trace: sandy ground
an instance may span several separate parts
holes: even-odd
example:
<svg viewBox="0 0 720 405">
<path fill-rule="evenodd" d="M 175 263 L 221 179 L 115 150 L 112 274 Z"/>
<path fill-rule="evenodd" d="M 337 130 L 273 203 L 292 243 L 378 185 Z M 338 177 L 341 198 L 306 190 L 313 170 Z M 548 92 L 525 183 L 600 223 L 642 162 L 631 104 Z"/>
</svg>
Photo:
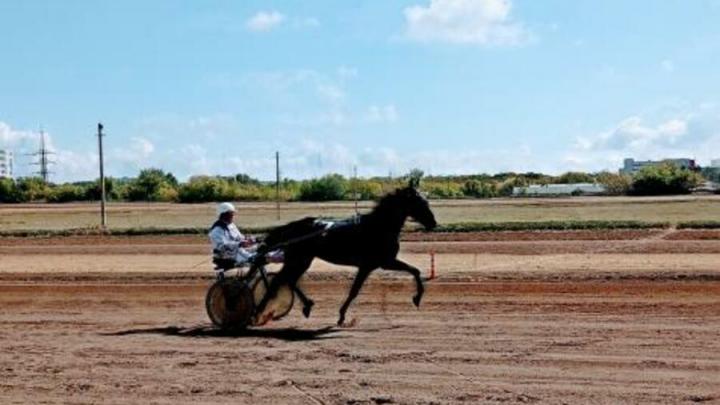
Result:
<svg viewBox="0 0 720 405">
<path fill-rule="evenodd" d="M 408 277 L 391 273 L 374 274 L 348 314 L 355 324 L 341 329 L 333 326 L 353 271 L 316 262 L 302 286 L 317 302 L 312 316 L 305 320 L 296 307 L 286 319 L 242 334 L 228 334 L 211 328 L 204 312 L 203 296 L 211 281 L 207 258 L 202 252 L 161 252 L 170 245 L 193 246 L 193 242 L 149 240 L 135 245 L 157 247 L 159 251 L 141 253 L 116 250 L 97 255 L 91 245 L 54 243 L 54 254 L 36 254 L 45 244 L 0 246 L 0 283 L 0 403 L 168 403 L 369 404 L 398 403 L 529 403 L 546 404 L 607 403 L 720 403 L 720 252 L 655 251 L 658 243 L 718 243 L 711 239 L 667 240 L 667 234 L 652 234 L 629 239 L 597 240 L 587 237 L 564 241 L 524 240 L 506 253 L 492 253 L 493 243 L 513 244 L 512 240 L 449 242 L 447 252 L 436 254 L 438 278 L 427 283 L 427 293 L 419 310 L 412 305 L 413 284 Z M 412 250 L 426 242 L 407 243 L 400 256 L 428 272 L 429 254 Z M 579 244 L 573 253 L 552 252 L 547 244 Z M 481 253 L 466 253 L 464 243 L 475 243 Z M 103 245 L 99 247 L 132 246 L 133 242 Z M 622 244 L 622 250 L 612 250 L 613 242 Z"/>
</svg>

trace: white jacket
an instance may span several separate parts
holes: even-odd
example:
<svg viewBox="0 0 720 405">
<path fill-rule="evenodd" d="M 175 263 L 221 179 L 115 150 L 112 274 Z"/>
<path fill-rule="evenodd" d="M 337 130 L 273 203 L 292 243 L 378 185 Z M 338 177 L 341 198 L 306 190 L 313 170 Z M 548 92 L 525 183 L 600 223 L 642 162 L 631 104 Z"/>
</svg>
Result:
<svg viewBox="0 0 720 405">
<path fill-rule="evenodd" d="M 238 229 L 234 223 L 228 224 L 217 221 L 213 226 L 208 234 L 212 245 L 213 252 L 213 257 L 221 259 L 233 259 L 238 263 L 245 263 L 253 254 L 242 247 L 243 242 L 247 239 Z"/>
</svg>

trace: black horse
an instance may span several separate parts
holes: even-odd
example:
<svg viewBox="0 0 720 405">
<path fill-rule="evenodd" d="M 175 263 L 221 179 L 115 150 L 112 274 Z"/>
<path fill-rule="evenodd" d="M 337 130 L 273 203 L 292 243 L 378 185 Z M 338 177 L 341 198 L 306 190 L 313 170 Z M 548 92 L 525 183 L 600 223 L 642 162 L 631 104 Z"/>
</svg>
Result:
<svg viewBox="0 0 720 405">
<path fill-rule="evenodd" d="M 281 285 L 288 284 L 297 292 L 296 285 L 299 279 L 307 270 L 315 257 L 319 258 L 334 264 L 356 266 L 358 270 L 348 296 L 340 310 L 339 325 L 344 323 L 346 311 L 371 272 L 379 268 L 410 273 L 415 279 L 417 291 L 413 299 L 414 305 L 419 306 L 424 290 L 419 269 L 397 259 L 400 233 L 407 218 L 413 218 L 429 230 L 434 228 L 437 223 L 426 199 L 420 195 L 414 187 L 410 186 L 395 191 L 383 197 L 370 213 L 339 222 L 331 222 L 311 217 L 305 218 L 274 229 L 265 238 L 261 251 L 280 247 L 284 249 L 285 256 L 284 265 L 272 282 L 266 295 L 258 306 L 257 314 L 261 313 Z M 303 313 L 307 318 L 314 302 L 300 292 L 298 296 L 304 304 Z"/>
</svg>

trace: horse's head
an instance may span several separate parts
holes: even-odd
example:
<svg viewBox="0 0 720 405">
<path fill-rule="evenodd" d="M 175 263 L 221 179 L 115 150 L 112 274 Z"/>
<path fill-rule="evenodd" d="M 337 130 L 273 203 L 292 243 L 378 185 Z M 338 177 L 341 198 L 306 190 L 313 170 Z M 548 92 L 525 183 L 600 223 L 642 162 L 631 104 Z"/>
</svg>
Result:
<svg viewBox="0 0 720 405">
<path fill-rule="evenodd" d="M 429 206 L 427 199 L 422 196 L 415 187 L 409 186 L 408 187 L 398 190 L 397 195 L 401 197 L 404 201 L 404 205 L 407 210 L 407 215 L 421 224 L 428 230 L 434 229 L 437 225 L 434 215 Z"/>
</svg>

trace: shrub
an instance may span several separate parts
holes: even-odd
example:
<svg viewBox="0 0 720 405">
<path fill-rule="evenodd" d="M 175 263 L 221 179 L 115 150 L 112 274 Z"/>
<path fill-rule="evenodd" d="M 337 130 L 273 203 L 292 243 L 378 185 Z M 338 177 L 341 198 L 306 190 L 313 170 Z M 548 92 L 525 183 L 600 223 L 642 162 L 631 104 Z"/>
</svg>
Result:
<svg viewBox="0 0 720 405">
<path fill-rule="evenodd" d="M 195 176 L 180 187 L 177 198 L 180 202 L 189 203 L 220 201 L 231 201 L 235 199 L 236 195 L 236 190 L 225 180 L 217 177 L 201 176 Z"/>
<path fill-rule="evenodd" d="M 488 198 L 496 196 L 496 190 L 492 183 L 484 183 L 477 180 L 468 180 L 463 184 L 461 192 L 467 197 L 482 198 Z"/>
<path fill-rule="evenodd" d="M 582 172 L 567 172 L 553 179 L 553 183 L 558 184 L 584 183 L 594 183 L 595 179 L 589 174 Z"/>
<path fill-rule="evenodd" d="M 356 180 L 351 180 L 348 186 L 348 198 L 352 199 L 356 196 L 352 195 L 357 193 L 357 198 L 361 200 L 375 200 L 384 194 L 383 189 L 383 184 L 379 182 L 371 180 L 362 180 L 358 179 Z"/>
<path fill-rule="evenodd" d="M 428 198 L 437 199 L 450 199 L 463 197 L 463 193 L 462 188 L 459 184 L 453 183 L 448 181 L 443 183 L 439 182 L 432 182 L 426 181 L 423 185 L 422 189 L 428 193 Z"/>
<path fill-rule="evenodd" d="M 300 187 L 298 199 L 302 201 L 331 201 L 342 200 L 345 198 L 347 187 L 347 182 L 341 175 L 335 174 L 331 174 L 318 179 L 315 179 L 304 182 Z"/>
<path fill-rule="evenodd" d="M 17 190 L 20 202 L 34 201 L 46 199 L 49 192 L 49 188 L 42 178 L 36 177 L 26 177 L 24 178 L 20 178 L 16 183 Z"/>
<path fill-rule="evenodd" d="M 663 195 L 686 194 L 690 193 L 691 189 L 698 186 L 702 180 L 700 175 L 689 170 L 681 168 L 674 164 L 670 163 L 663 163 L 659 165 L 643 167 L 633 178 L 632 193 L 636 195 Z"/>
<path fill-rule="evenodd" d="M 597 181 L 606 187 L 608 195 L 627 195 L 632 185 L 632 178 L 628 175 L 609 173 L 611 172 L 602 172 L 597 175 Z"/>
<path fill-rule="evenodd" d="M 170 193 L 167 189 L 171 188 L 173 189 L 177 187 L 177 181 L 171 173 L 166 173 L 159 169 L 150 168 L 142 170 L 137 178 L 129 183 L 126 190 L 126 198 L 131 201 L 163 201 Z"/>
<path fill-rule="evenodd" d="M 47 195 L 47 201 L 50 202 L 60 203 L 77 201 L 81 201 L 85 199 L 86 191 L 81 187 L 76 185 L 68 184 L 62 184 L 64 185 L 57 186 L 51 189 Z"/>
<path fill-rule="evenodd" d="M 0 203 L 15 203 L 21 201 L 21 196 L 14 180 L 9 178 L 0 178 Z"/>
</svg>

